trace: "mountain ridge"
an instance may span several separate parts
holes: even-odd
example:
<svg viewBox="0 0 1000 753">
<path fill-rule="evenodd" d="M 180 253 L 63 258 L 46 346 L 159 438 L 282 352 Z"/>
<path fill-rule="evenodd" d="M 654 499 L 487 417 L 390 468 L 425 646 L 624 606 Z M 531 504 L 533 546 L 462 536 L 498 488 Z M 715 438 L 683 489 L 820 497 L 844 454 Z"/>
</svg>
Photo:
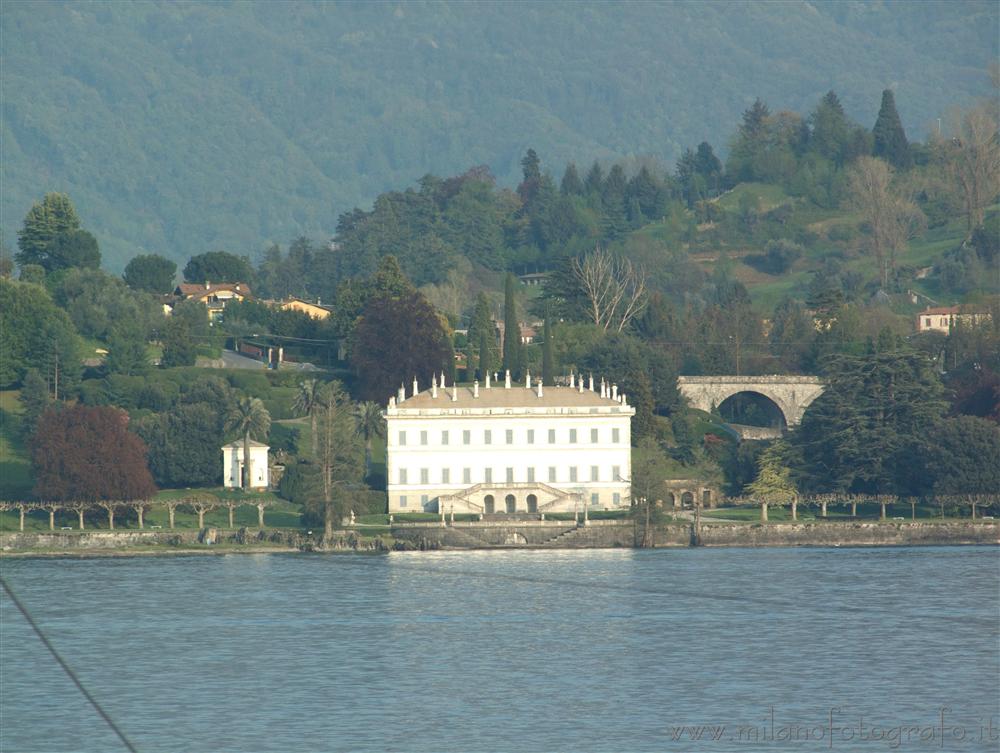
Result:
<svg viewBox="0 0 1000 753">
<path fill-rule="evenodd" d="M 525 149 L 535 147 L 548 170 L 558 173 L 569 159 L 583 163 L 649 154 L 671 166 L 685 148 L 707 138 L 722 154 L 739 114 L 759 95 L 773 108 L 809 112 L 828 89 L 837 90 L 849 114 L 870 127 L 882 87 L 895 86 L 900 111 L 911 138 L 919 138 L 946 109 L 989 92 L 986 64 L 996 55 L 996 7 L 988 3 L 798 3 L 770 6 L 596 4 L 508 6 L 441 3 L 330 5 L 317 3 L 184 5 L 46 4 L 8 2 L 0 23 L 4 52 L 2 128 L 4 175 L 0 223 L 10 245 L 30 204 L 52 189 L 70 193 L 86 226 L 99 236 L 107 267 L 118 270 L 135 254 L 156 252 L 180 261 L 204 250 L 224 249 L 254 255 L 270 241 L 286 243 L 294 236 L 331 237 L 339 215 L 387 190 L 411 184 L 423 174 L 453 175 L 475 164 L 489 164 L 503 185 L 514 185 Z"/>
</svg>

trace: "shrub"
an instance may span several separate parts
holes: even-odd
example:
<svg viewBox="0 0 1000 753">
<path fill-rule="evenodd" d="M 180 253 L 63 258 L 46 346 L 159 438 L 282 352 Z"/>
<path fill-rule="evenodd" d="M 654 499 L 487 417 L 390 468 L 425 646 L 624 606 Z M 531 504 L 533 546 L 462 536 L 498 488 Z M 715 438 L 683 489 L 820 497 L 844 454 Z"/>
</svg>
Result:
<svg viewBox="0 0 1000 753">
<path fill-rule="evenodd" d="M 830 241 L 840 243 L 848 243 L 856 237 L 856 231 L 849 225 L 839 224 L 831 227 L 827 233 L 827 236 Z"/>
<path fill-rule="evenodd" d="M 263 399 L 269 397 L 271 392 L 271 385 L 267 377 L 266 373 L 246 370 L 234 370 L 227 373 L 226 377 L 233 388 L 240 390 L 249 396 L 256 397 Z"/>
<path fill-rule="evenodd" d="M 753 254 L 744 258 L 745 263 L 762 272 L 772 275 L 778 275 L 783 274 L 789 270 L 796 260 L 802 256 L 803 248 L 799 244 L 786 240 L 774 240 L 767 243 L 764 254 Z"/>
</svg>

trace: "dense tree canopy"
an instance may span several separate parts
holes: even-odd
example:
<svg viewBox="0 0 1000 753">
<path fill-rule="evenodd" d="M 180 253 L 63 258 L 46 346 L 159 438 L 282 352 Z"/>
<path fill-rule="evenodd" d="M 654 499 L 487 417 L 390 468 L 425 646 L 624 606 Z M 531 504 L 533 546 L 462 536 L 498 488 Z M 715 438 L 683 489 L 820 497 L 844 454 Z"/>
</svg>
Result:
<svg viewBox="0 0 1000 753">
<path fill-rule="evenodd" d="M 908 475 L 912 469 L 915 447 L 932 433 L 945 408 L 942 385 L 928 358 L 886 331 L 860 355 L 841 355 L 831 358 L 825 366 L 825 392 L 811 405 L 793 439 L 802 460 L 796 469 L 804 486 L 813 491 L 847 491 L 891 494 L 906 488 Z"/>
<path fill-rule="evenodd" d="M 52 500 L 146 500 L 155 493 L 156 488 L 146 463 L 146 446 L 138 436 L 128 430 L 128 413 L 117 408 L 76 405 L 46 411 L 39 420 L 30 444 L 35 483 L 34 492 L 38 498 Z"/>
<path fill-rule="evenodd" d="M 24 219 L 23 225 L 18 234 L 18 242 L 19 252 L 14 256 L 19 265 L 37 264 L 48 271 L 62 268 L 58 261 L 50 257 L 50 253 L 53 245 L 60 236 L 77 232 L 80 228 L 80 220 L 70 199 L 66 194 L 48 192 L 40 202 L 35 202 Z"/>
<path fill-rule="evenodd" d="M 223 414 L 217 404 L 199 403 L 179 405 L 165 412 L 144 418 L 138 423 L 137 432 L 148 447 L 149 467 L 156 482 L 165 487 L 194 487 L 215 486 L 221 482 L 222 468 L 220 449 L 223 443 Z"/>
<path fill-rule="evenodd" d="M 176 263 L 162 256 L 155 254 L 146 254 L 133 257 L 125 267 L 123 277 L 127 285 L 134 290 L 163 294 L 171 292 L 174 288 L 174 280 L 177 268 Z"/>
<path fill-rule="evenodd" d="M 187 282 L 198 283 L 210 282 L 231 283 L 241 282 L 248 283 L 253 280 L 253 271 L 248 258 L 221 251 L 203 253 L 192 257 L 183 269 L 183 277 Z"/>
<path fill-rule="evenodd" d="M 397 297 L 379 295 L 369 301 L 355 330 L 351 345 L 350 361 L 359 376 L 359 395 L 364 399 L 383 403 L 404 384 L 409 395 L 411 381 L 416 377 L 421 388 L 429 386 L 432 377 L 451 365 L 446 363 L 448 353 L 442 342 L 447 330 L 439 315 L 420 293 L 413 292 Z"/>
<path fill-rule="evenodd" d="M 79 338 L 67 314 L 55 305 L 45 290 L 39 286 L 0 278 L 0 384 L 9 385 L 19 383 L 28 368 L 36 368 L 50 384 L 58 377 L 61 395 L 71 391 L 79 380 L 82 369 Z"/>
</svg>

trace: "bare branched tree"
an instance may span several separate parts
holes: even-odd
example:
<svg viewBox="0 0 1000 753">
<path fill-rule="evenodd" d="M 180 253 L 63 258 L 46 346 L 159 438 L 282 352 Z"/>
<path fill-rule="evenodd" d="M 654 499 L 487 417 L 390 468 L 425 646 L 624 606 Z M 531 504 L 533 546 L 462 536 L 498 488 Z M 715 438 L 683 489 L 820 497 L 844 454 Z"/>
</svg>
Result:
<svg viewBox="0 0 1000 753">
<path fill-rule="evenodd" d="M 616 256 L 598 247 L 581 260 L 575 259 L 572 263 L 572 272 L 585 296 L 589 308 L 588 315 L 594 323 L 605 331 L 622 332 L 632 319 L 641 314 L 647 305 L 646 274 L 642 267 L 623 257 Z"/>
<path fill-rule="evenodd" d="M 115 512 L 123 503 L 119 500 L 99 500 L 95 502 L 96 505 L 105 509 L 108 516 L 108 520 L 109 530 L 115 530 L 115 526 L 114 522 Z"/>
<path fill-rule="evenodd" d="M 65 509 L 70 510 L 76 513 L 78 517 L 79 530 L 85 530 L 84 513 L 93 506 L 91 502 L 85 500 L 73 499 L 63 503 Z"/>
<path fill-rule="evenodd" d="M 947 146 L 948 172 L 960 188 L 967 220 L 967 230 L 966 241 L 970 238 L 975 228 L 983 222 L 985 207 L 991 203 L 1000 191 L 1000 139 L 998 135 L 998 121 L 995 104 L 984 103 L 964 113 L 955 113 L 952 117 L 951 127 L 953 138 Z"/>
<path fill-rule="evenodd" d="M 849 175 L 850 199 L 853 206 L 858 209 L 870 228 L 872 251 L 879 266 L 880 283 L 883 288 L 888 286 L 890 274 L 895 268 L 896 255 L 905 245 L 907 241 L 922 232 L 926 225 L 926 218 L 914 202 L 900 194 L 892 184 L 892 170 L 886 162 L 873 157 L 861 157 L 856 162 Z"/>
<path fill-rule="evenodd" d="M 197 493 L 185 498 L 186 505 L 192 509 L 198 516 L 198 525 L 199 529 L 204 528 L 204 515 L 219 506 L 220 500 L 213 495 L 205 493 Z"/>
<path fill-rule="evenodd" d="M 40 502 L 40 508 L 46 511 L 49 516 L 49 531 L 55 531 L 55 513 L 61 510 L 66 506 L 63 503 L 54 501 Z"/>
</svg>

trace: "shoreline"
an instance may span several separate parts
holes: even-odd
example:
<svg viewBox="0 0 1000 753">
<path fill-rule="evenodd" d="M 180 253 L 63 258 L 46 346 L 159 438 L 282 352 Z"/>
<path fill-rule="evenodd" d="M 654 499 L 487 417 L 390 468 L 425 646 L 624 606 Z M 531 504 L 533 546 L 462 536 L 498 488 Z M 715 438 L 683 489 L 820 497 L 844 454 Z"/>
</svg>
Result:
<svg viewBox="0 0 1000 753">
<path fill-rule="evenodd" d="M 136 556 L 183 556 L 241 554 L 374 554 L 392 551 L 433 551 L 609 549 L 641 548 L 642 530 L 631 521 L 591 521 L 589 525 L 577 525 L 570 521 L 545 525 L 502 522 L 445 526 L 438 524 L 403 524 L 376 535 L 365 535 L 353 530 L 337 530 L 332 544 L 323 548 L 315 537 L 295 530 L 210 529 L 157 532 L 136 530 L 116 531 L 0 533 L 0 558 L 86 558 Z M 707 524 L 696 534 L 693 525 L 666 524 L 650 530 L 653 548 L 721 548 L 806 547 L 849 548 L 868 547 L 1000 545 L 1000 521 L 988 520 L 936 522 L 812 522 L 753 524 Z"/>
</svg>

